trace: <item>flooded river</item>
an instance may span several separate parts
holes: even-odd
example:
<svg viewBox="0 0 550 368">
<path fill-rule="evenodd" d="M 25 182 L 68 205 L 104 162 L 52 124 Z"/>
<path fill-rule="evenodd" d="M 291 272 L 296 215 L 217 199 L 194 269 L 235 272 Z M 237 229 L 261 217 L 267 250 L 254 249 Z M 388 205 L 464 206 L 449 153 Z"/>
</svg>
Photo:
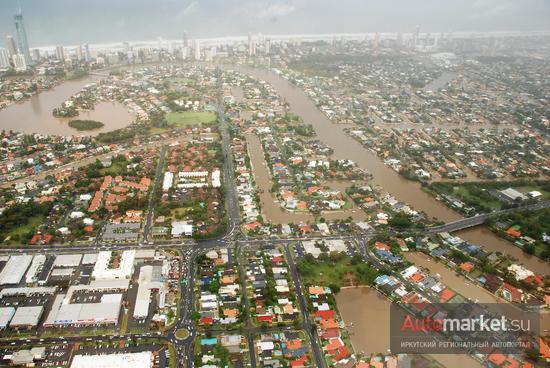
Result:
<svg viewBox="0 0 550 368">
<path fill-rule="evenodd" d="M 358 287 L 356 288 L 343 288 L 336 296 L 337 306 L 343 320 L 348 326 L 353 325 L 349 329 L 351 341 L 355 351 L 358 353 L 363 353 L 367 355 L 380 353 L 387 354 L 390 346 L 390 302 L 368 287 Z M 481 368 L 483 366 L 468 355 L 444 354 L 434 354 L 429 357 L 447 367 Z"/>
<path fill-rule="evenodd" d="M 283 78 L 271 71 L 246 67 L 240 67 L 240 71 L 270 83 L 277 91 L 281 97 L 289 103 L 292 111 L 302 117 L 306 123 L 312 124 L 317 134 L 317 138 L 334 149 L 334 159 L 351 159 L 361 168 L 368 170 L 373 176 L 373 182 L 400 200 L 405 202 L 422 211 L 432 218 L 447 222 L 459 219 L 461 215 L 450 209 L 427 193 L 423 191 L 419 183 L 409 181 L 387 166 L 372 152 L 364 148 L 361 144 L 345 133 L 343 126 L 331 123 L 302 91 Z M 464 239 L 484 247 L 491 251 L 498 251 L 511 255 L 531 270 L 544 274 L 550 274 L 550 268 L 548 264 L 535 257 L 526 254 L 509 242 L 498 237 L 485 227 L 479 227 L 460 232 L 458 235 Z"/>
<path fill-rule="evenodd" d="M 81 112 L 79 116 L 71 119 L 54 117 L 52 111 L 68 98 L 81 90 L 82 86 L 98 81 L 97 77 L 86 77 L 84 78 L 65 82 L 50 90 L 39 93 L 24 101 L 10 106 L 0 112 L 0 130 L 12 130 L 27 133 L 35 133 L 53 135 L 96 135 L 101 132 L 109 131 L 125 127 L 133 121 L 133 117 L 122 104 L 113 102 L 99 102 L 94 110 Z M 105 124 L 103 128 L 91 131 L 79 131 L 68 126 L 68 121 L 72 119 L 86 119 L 99 121 Z"/>
</svg>

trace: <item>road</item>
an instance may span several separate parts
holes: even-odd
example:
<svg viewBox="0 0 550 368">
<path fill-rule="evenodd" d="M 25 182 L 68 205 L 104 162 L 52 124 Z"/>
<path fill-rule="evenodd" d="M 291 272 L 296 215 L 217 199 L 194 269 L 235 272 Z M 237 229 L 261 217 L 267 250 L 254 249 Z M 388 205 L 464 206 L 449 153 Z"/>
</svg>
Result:
<svg viewBox="0 0 550 368">
<path fill-rule="evenodd" d="M 143 233 L 143 237 L 145 242 L 149 242 L 149 233 L 153 222 L 154 216 L 154 211 L 156 195 L 158 189 L 163 178 L 163 174 L 164 162 L 166 154 L 167 148 L 166 146 L 162 146 L 159 152 L 159 156 L 156 170 L 152 188 L 150 192 L 146 218 Z"/>
<path fill-rule="evenodd" d="M 550 201 L 542 201 L 532 204 L 515 207 L 478 215 L 458 220 L 442 225 L 427 228 L 423 233 L 427 235 L 430 234 L 434 234 L 444 232 L 453 232 L 476 226 L 481 225 L 486 222 L 489 218 L 496 217 L 510 213 L 534 210 L 538 210 L 550 207 Z"/>
<path fill-rule="evenodd" d="M 307 308 L 308 304 L 289 243 L 303 240 L 338 239 L 353 241 L 357 244 L 364 261 L 378 269 L 386 267 L 367 247 L 368 240 L 373 236 L 375 232 L 368 232 L 360 235 L 330 236 L 250 238 L 240 232 L 240 214 L 238 198 L 235 186 L 234 167 L 231 150 L 230 134 L 222 98 L 220 93 L 218 105 L 219 124 L 224 158 L 223 173 L 227 219 L 227 232 L 219 238 L 206 240 L 151 241 L 149 236 L 154 217 L 155 193 L 161 183 L 167 142 L 154 142 L 155 145 L 163 145 L 161 149 L 153 186 L 151 190 L 143 235 L 144 239 L 143 243 L 106 244 L 98 241 L 94 244 L 69 246 L 65 245 L 39 246 L 20 246 L 0 249 L 0 254 L 9 254 L 26 252 L 47 253 L 66 253 L 85 252 L 115 249 L 119 250 L 141 248 L 176 248 L 181 255 L 181 286 L 177 317 L 173 325 L 161 334 L 130 334 L 105 336 L 104 339 L 157 337 L 172 344 L 176 350 L 179 367 L 185 365 L 189 368 L 193 367 L 194 341 L 199 334 L 192 320 L 192 316 L 195 306 L 195 297 L 194 282 L 197 270 L 196 257 L 212 249 L 231 248 L 236 255 L 246 246 L 282 246 L 285 252 L 291 277 L 296 291 L 302 322 L 295 326 L 279 327 L 275 326 L 261 330 L 251 324 L 249 313 L 249 302 L 246 296 L 246 280 L 241 279 L 245 300 L 247 314 L 245 327 L 243 332 L 247 337 L 251 367 L 257 367 L 254 345 L 254 336 L 261 332 L 273 332 L 301 328 L 308 334 L 311 343 L 313 360 L 317 367 L 325 367 L 325 361 L 317 332 Z M 442 225 L 426 229 L 424 233 L 429 234 L 446 231 L 454 231 L 467 227 L 475 226 L 484 222 L 490 217 L 518 211 L 546 208 L 550 205 L 550 200 L 531 205 L 484 214 Z M 83 342 L 88 337 L 74 336 L 75 337 L 41 339 L 37 338 L 29 338 L 30 344 L 58 344 L 63 341 L 72 342 Z M 396 274 L 396 277 L 429 300 L 438 301 L 433 297 Z M 175 335 L 180 328 L 189 331 L 189 336 L 184 339 L 177 339 Z M 242 261 L 240 267 L 241 277 L 245 277 Z M 71 163 L 70 166 L 77 167 L 78 163 Z"/>
</svg>

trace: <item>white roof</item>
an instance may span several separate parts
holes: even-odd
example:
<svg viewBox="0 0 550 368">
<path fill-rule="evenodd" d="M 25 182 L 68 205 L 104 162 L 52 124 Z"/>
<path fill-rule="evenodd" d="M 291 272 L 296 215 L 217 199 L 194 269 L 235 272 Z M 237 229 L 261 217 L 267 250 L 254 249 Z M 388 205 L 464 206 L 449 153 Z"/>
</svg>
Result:
<svg viewBox="0 0 550 368">
<path fill-rule="evenodd" d="M 109 268 L 109 265 L 111 257 L 111 251 L 103 251 L 99 253 L 92 274 L 95 279 L 121 279 L 130 278 L 133 272 L 133 266 L 136 250 L 127 250 L 122 253 L 119 267 L 115 268 Z"/>
<path fill-rule="evenodd" d="M 13 327 L 22 326 L 36 326 L 38 323 L 43 311 L 43 306 L 29 306 L 25 307 L 18 307 L 9 325 Z"/>
<path fill-rule="evenodd" d="M 87 254 L 84 254 L 82 261 L 82 264 L 87 265 L 91 264 L 95 264 L 97 260 L 98 254 L 96 253 L 91 253 Z"/>
<path fill-rule="evenodd" d="M 21 280 L 25 274 L 31 263 L 33 259 L 33 255 L 17 255 L 15 256 L 11 256 L 0 274 L 0 285 L 14 284 L 18 284 Z"/>
<path fill-rule="evenodd" d="M 15 313 L 15 308 L 13 307 L 1 307 L 0 310 L 0 326 L 1 328 L 5 328 L 8 324 L 12 318 Z"/>
<path fill-rule="evenodd" d="M 42 267 L 46 260 L 46 256 L 41 254 L 35 256 L 26 274 L 25 282 L 28 284 L 31 283 L 35 282 L 39 271 L 41 267 Z"/>
<path fill-rule="evenodd" d="M 149 368 L 153 366 L 153 355 L 151 351 L 145 351 L 145 352 L 118 354 L 90 355 L 75 355 L 71 363 L 70 368 L 104 368 L 121 367 L 144 368 Z"/>
<path fill-rule="evenodd" d="M 59 254 L 61 255 L 57 255 L 53 265 L 53 267 L 75 267 L 79 266 L 82 258 L 82 254 Z"/>
</svg>

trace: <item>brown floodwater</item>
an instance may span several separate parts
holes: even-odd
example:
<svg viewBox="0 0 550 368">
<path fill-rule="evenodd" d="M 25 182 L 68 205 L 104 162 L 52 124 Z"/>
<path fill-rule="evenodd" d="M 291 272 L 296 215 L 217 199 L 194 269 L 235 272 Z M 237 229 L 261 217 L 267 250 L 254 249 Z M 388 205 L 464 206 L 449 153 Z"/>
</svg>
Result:
<svg viewBox="0 0 550 368">
<path fill-rule="evenodd" d="M 252 169 L 257 189 L 259 190 L 259 194 L 262 210 L 262 214 L 265 220 L 270 221 L 274 224 L 283 224 L 305 222 L 316 220 L 314 215 L 308 212 L 300 211 L 288 211 L 283 208 L 278 200 L 270 191 L 273 184 L 272 177 L 264 157 L 264 152 L 259 137 L 254 134 L 249 134 L 244 135 L 248 145 L 248 151 L 251 161 Z M 319 217 L 323 217 L 328 220 L 335 220 L 344 219 L 350 216 L 357 221 L 366 221 L 367 215 L 353 203 L 349 197 L 345 199 L 352 204 L 352 209 L 345 211 L 323 211 Z M 338 190 L 344 193 L 346 187 L 352 184 L 344 181 L 332 181 L 323 183 L 332 189 Z"/>
<path fill-rule="evenodd" d="M 54 117 L 52 113 L 53 109 L 60 106 L 66 99 L 80 91 L 83 86 L 98 81 L 98 77 L 86 77 L 76 80 L 67 81 L 50 90 L 39 93 L 20 103 L 14 104 L 5 109 L 0 111 L 0 130 L 10 130 L 28 133 L 69 136 L 74 135 L 96 135 L 101 132 L 112 131 L 129 125 L 133 121 L 133 117 L 121 103 L 115 102 L 101 102 L 97 104 L 94 110 L 80 112 L 79 116 L 72 119 L 86 119 L 99 121 L 104 123 L 104 127 L 90 131 L 79 131 L 68 126 L 68 121 L 71 119 Z"/>
<path fill-rule="evenodd" d="M 390 347 L 390 302 L 375 291 L 367 287 L 355 287 L 351 288 L 343 288 L 336 296 L 337 306 L 343 321 L 348 327 L 352 344 L 356 353 L 363 353 L 367 355 L 380 353 L 387 354 Z M 472 368 L 480 368 L 483 366 L 468 355 L 442 354 L 435 354 L 429 356 L 446 367 L 451 368 L 457 367 Z"/>
<path fill-rule="evenodd" d="M 302 117 L 306 123 L 312 124 L 317 134 L 317 138 L 334 149 L 334 159 L 351 159 L 361 168 L 368 170 L 373 176 L 373 183 L 379 185 L 398 199 L 411 205 L 416 209 L 424 212 L 431 218 L 447 222 L 459 219 L 463 217 L 424 191 L 419 183 L 409 181 L 387 166 L 371 151 L 365 148 L 345 132 L 343 126 L 331 122 L 300 89 L 294 86 L 288 81 L 271 71 L 247 67 L 239 67 L 240 71 L 270 83 L 284 100 L 289 103 L 292 111 Z M 458 235 L 464 239 L 481 246 L 490 251 L 496 251 L 513 256 L 521 263 L 531 270 L 545 275 L 550 274 L 549 264 L 535 257 L 527 255 L 511 243 L 497 236 L 485 227 L 478 227 L 459 232 Z"/>
</svg>

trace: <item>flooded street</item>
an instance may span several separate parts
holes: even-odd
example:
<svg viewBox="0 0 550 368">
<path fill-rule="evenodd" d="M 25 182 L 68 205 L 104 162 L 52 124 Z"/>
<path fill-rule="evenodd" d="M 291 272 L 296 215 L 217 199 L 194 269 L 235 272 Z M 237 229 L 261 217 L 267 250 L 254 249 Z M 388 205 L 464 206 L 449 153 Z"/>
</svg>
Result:
<svg viewBox="0 0 550 368">
<path fill-rule="evenodd" d="M 274 73 L 274 72 L 246 67 L 240 67 L 240 71 L 270 83 L 290 106 L 292 111 L 302 117 L 305 123 L 312 124 L 317 134 L 317 138 L 334 149 L 334 159 L 349 159 L 354 161 L 360 168 L 368 170 L 373 176 L 373 183 L 379 185 L 398 199 L 412 205 L 415 209 L 423 211 L 431 218 L 447 222 L 460 219 L 461 215 L 446 206 L 424 191 L 419 183 L 410 181 L 404 178 L 387 166 L 371 151 L 364 148 L 361 144 L 345 133 L 344 127 L 333 123 L 321 113 L 311 100 L 299 89 L 286 80 Z M 535 257 L 527 255 L 514 245 L 498 237 L 485 227 L 479 227 L 459 232 L 459 236 L 473 243 L 484 247 L 488 250 L 497 251 L 511 255 L 528 268 L 545 275 L 550 273 L 550 268 L 548 264 Z"/>
<path fill-rule="evenodd" d="M 11 130 L 29 133 L 70 136 L 71 135 L 96 135 L 101 132 L 112 131 L 129 125 L 133 121 L 133 117 L 122 104 L 115 102 L 101 102 L 97 104 L 94 110 L 81 112 L 76 118 L 57 118 L 53 116 L 52 111 L 68 98 L 81 90 L 83 86 L 100 80 L 95 77 L 87 77 L 81 79 L 69 81 L 63 83 L 50 90 L 42 92 L 20 103 L 12 105 L 5 109 L 0 111 L 0 130 Z M 86 119 L 100 121 L 105 125 L 100 129 L 89 131 L 79 131 L 68 126 L 68 121 L 74 119 Z"/>
<path fill-rule="evenodd" d="M 347 325 L 354 324 L 349 329 L 351 341 L 354 348 L 357 353 L 363 353 L 367 356 L 371 354 L 386 354 L 390 346 L 390 302 L 368 287 L 360 287 L 356 288 L 343 288 L 336 296 L 337 306 L 343 320 Z M 429 357 L 433 359 L 447 367 L 479 368 L 484 367 L 468 355 L 444 354 L 434 354 Z"/>
</svg>

